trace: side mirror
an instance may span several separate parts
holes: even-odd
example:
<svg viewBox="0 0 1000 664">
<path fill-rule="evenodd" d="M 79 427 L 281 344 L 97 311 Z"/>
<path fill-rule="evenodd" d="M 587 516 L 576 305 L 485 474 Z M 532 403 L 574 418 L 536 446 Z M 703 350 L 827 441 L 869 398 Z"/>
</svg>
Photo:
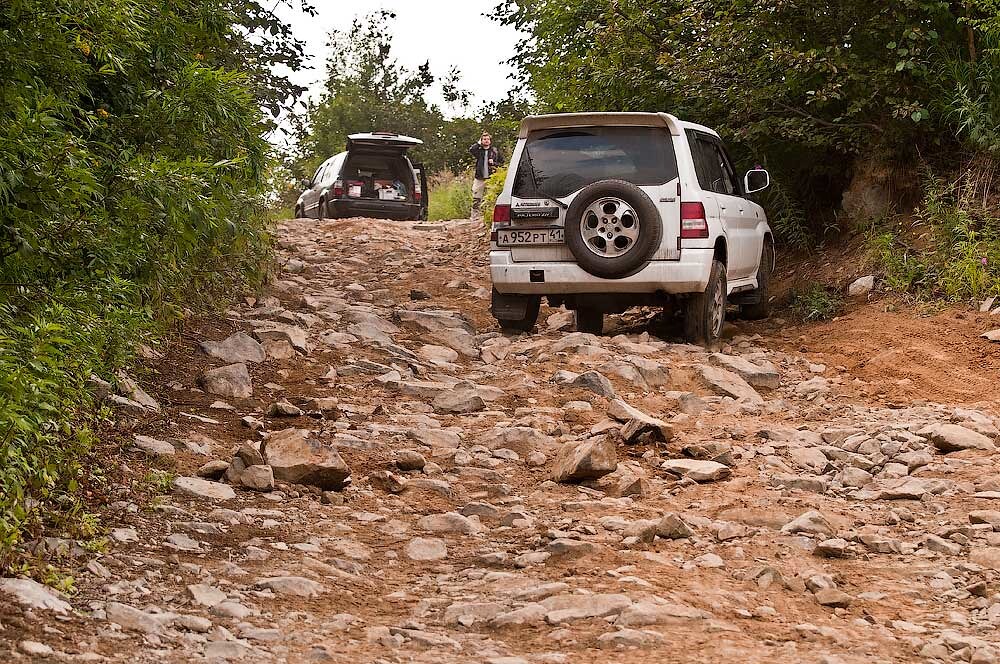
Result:
<svg viewBox="0 0 1000 664">
<path fill-rule="evenodd" d="M 744 181 L 744 190 L 746 194 L 752 194 L 766 189 L 770 184 L 770 177 L 768 171 L 761 169 L 755 169 L 747 172 Z"/>
<path fill-rule="evenodd" d="M 309 179 L 304 179 L 299 182 L 301 190 L 302 189 L 307 190 L 312 188 L 312 181 Z"/>
</svg>

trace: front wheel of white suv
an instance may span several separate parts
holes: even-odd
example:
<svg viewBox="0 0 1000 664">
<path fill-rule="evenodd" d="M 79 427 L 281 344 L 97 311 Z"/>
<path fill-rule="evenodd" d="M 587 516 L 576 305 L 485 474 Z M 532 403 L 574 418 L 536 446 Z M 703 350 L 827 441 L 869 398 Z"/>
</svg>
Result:
<svg viewBox="0 0 1000 664">
<path fill-rule="evenodd" d="M 768 318 L 770 311 L 770 280 L 774 270 L 774 248 L 769 240 L 764 241 L 758 272 L 758 287 L 752 294 L 753 301 L 740 304 L 740 312 L 742 317 L 751 320 L 760 320 Z"/>
<path fill-rule="evenodd" d="M 727 295 L 726 267 L 722 262 L 715 260 L 712 265 L 709 281 L 704 292 L 691 295 L 686 303 L 684 318 L 685 337 L 689 342 L 708 345 L 718 340 L 721 336 L 725 318 Z"/>
</svg>

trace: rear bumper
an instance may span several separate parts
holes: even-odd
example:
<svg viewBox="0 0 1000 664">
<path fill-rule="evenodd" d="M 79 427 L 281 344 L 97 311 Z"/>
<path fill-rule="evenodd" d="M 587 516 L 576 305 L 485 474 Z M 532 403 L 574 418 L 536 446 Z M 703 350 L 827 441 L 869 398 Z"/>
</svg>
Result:
<svg viewBox="0 0 1000 664">
<path fill-rule="evenodd" d="M 698 249 L 684 248 L 678 261 L 652 261 L 636 274 L 620 279 L 602 279 L 587 273 L 574 262 L 513 262 L 510 251 L 496 250 L 490 252 L 491 274 L 494 287 L 501 293 L 548 295 L 595 293 L 653 293 L 660 292 L 677 294 L 703 292 L 708 285 L 714 253 L 712 248 Z"/>
<path fill-rule="evenodd" d="M 328 206 L 337 216 L 344 217 L 358 216 L 393 219 L 416 219 L 420 216 L 422 207 L 420 203 L 415 203 L 395 201 L 386 201 L 374 199 L 338 199 L 329 202 Z"/>
</svg>

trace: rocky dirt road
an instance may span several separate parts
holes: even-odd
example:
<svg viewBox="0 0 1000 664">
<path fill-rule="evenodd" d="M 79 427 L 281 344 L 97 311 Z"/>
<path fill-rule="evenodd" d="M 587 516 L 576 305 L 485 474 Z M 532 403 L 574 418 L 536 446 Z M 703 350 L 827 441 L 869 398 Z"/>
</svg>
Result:
<svg viewBox="0 0 1000 664">
<path fill-rule="evenodd" d="M 59 540 L 80 567 L 75 595 L 65 598 L 25 580 L 0 580 L 0 660 L 14 661 L 198 662 L 203 661 L 546 664 L 593 662 L 996 662 L 1000 647 L 1000 479 L 997 475 L 996 357 L 974 338 L 981 366 L 949 364 L 956 390 L 921 394 L 922 383 L 892 371 L 918 352 L 895 349 L 896 364 L 862 344 L 885 334 L 884 324 L 837 344 L 826 327 L 813 330 L 837 364 L 819 365 L 816 344 L 774 320 L 753 328 L 737 322 L 718 353 L 675 342 L 670 325 L 640 314 L 614 319 L 604 337 L 574 333 L 567 313 L 547 310 L 535 335 L 504 337 L 488 314 L 489 280 L 482 228 L 467 223 L 429 224 L 298 220 L 281 225 L 282 273 L 267 296 L 211 320 L 194 321 L 144 380 L 160 411 L 116 398 L 129 433 L 124 458 L 135 478 L 154 467 L 173 471 L 172 489 L 152 506 L 139 505 L 124 485 L 103 517 L 113 526 L 106 551 L 95 556 Z"/>
</svg>

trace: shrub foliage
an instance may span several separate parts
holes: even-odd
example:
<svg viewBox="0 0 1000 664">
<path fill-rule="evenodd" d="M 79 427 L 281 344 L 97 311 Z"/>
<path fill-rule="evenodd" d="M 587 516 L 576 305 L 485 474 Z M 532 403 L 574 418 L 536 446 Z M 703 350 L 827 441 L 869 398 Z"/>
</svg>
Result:
<svg viewBox="0 0 1000 664">
<path fill-rule="evenodd" d="M 54 514 L 43 507 L 57 500 L 65 508 L 81 477 L 78 461 L 89 441 L 86 425 L 94 411 L 86 387 L 91 373 L 113 380 L 139 338 L 187 306 L 201 304 L 207 294 L 258 279 L 270 247 L 265 219 L 269 146 L 262 137 L 268 126 L 261 108 L 276 116 L 298 89 L 271 73 L 273 63 L 298 64 L 302 49 L 266 8 L 251 0 L 10 0 L 0 4 L 0 568 L 10 564 L 16 545 Z"/>
</svg>

